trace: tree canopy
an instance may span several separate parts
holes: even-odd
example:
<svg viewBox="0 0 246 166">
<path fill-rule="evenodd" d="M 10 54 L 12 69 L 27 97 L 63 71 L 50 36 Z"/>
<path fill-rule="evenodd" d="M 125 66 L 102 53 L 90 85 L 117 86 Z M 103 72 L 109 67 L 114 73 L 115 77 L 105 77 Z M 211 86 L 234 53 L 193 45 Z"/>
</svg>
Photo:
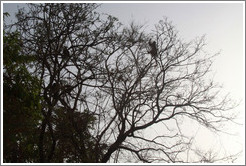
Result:
<svg viewBox="0 0 246 166">
<path fill-rule="evenodd" d="M 191 139 L 180 128 L 183 120 L 190 119 L 214 131 L 220 131 L 220 124 L 225 121 L 233 120 L 234 116 L 230 111 L 233 107 L 229 98 L 219 96 L 220 88 L 213 80 L 208 78 L 214 56 L 204 54 L 205 41 L 204 36 L 187 43 L 179 39 L 177 29 L 165 18 L 158 22 L 152 32 L 145 32 L 143 26 L 132 23 L 128 26 L 122 25 L 117 18 L 110 15 L 97 13 L 98 4 L 72 3 L 45 3 L 43 4 L 28 4 L 28 10 L 20 9 L 16 15 L 17 22 L 7 28 L 14 27 L 16 32 L 4 33 L 4 162 L 127 162 L 198 162 L 202 160 L 197 153 L 191 154 L 199 156 L 193 161 L 188 161 L 185 155 L 191 149 Z M 164 133 L 150 137 L 146 135 L 146 131 L 151 127 L 158 124 L 163 127 Z M 123 159 L 126 155 L 129 160 Z"/>
<path fill-rule="evenodd" d="M 3 42 L 4 53 L 3 84 L 3 90 L 4 88 L 3 97 L 3 129 L 3 140 L 4 144 L 3 148 L 4 152 L 4 161 L 9 162 L 24 162 L 28 161 L 31 162 L 35 157 L 34 153 L 38 150 L 35 146 L 37 139 L 36 135 L 38 131 L 36 127 L 41 119 L 40 104 L 40 92 L 39 79 L 36 77 L 31 75 L 28 70 L 26 66 L 32 61 L 32 57 L 28 55 L 25 55 L 20 52 L 21 48 L 21 41 L 19 38 L 20 34 L 18 32 L 6 33 L 4 32 Z"/>
</svg>

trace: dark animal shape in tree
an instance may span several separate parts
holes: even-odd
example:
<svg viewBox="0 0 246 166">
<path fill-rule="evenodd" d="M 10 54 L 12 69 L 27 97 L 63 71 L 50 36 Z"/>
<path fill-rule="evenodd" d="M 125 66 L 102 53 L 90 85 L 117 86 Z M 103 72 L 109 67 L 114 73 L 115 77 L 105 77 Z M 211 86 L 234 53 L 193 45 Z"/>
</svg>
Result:
<svg viewBox="0 0 246 166">
<path fill-rule="evenodd" d="M 60 86 L 59 84 L 55 82 L 55 84 L 54 82 L 51 88 L 52 94 L 53 92 L 53 97 L 56 98 L 59 96 Z"/>
<path fill-rule="evenodd" d="M 71 91 L 75 88 L 73 86 L 69 85 L 65 85 L 63 88 L 63 94 L 67 94 L 66 93 L 70 95 L 71 95 Z"/>
<path fill-rule="evenodd" d="M 149 41 L 149 45 L 151 49 L 151 50 L 148 52 L 152 55 L 150 56 L 157 57 L 157 50 L 156 43 L 154 40 L 152 43 L 150 39 Z"/>
<path fill-rule="evenodd" d="M 70 57 L 69 52 L 66 46 L 65 48 L 64 46 L 63 51 L 63 57 L 64 59 L 68 59 Z"/>
</svg>

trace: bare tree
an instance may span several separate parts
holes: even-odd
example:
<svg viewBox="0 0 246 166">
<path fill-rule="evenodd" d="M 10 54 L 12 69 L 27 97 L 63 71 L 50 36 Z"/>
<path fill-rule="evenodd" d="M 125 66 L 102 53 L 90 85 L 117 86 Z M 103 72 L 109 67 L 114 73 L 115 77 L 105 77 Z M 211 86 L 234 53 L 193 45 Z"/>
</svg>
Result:
<svg viewBox="0 0 246 166">
<path fill-rule="evenodd" d="M 102 18 L 95 11 L 97 4 L 29 4 L 29 11 L 20 10 L 17 15 L 18 21 L 15 25 L 20 32 L 24 46 L 22 51 L 26 54 L 36 55 L 36 64 L 30 68 L 34 75 L 39 76 L 40 80 L 42 103 L 42 109 L 43 119 L 39 126 L 40 130 L 38 146 L 39 150 L 39 162 L 109 162 L 112 158 L 116 163 L 121 155 L 130 155 L 131 161 L 150 162 L 185 162 L 185 158 L 181 155 L 190 148 L 191 142 L 179 129 L 180 119 L 189 118 L 208 128 L 218 131 L 220 122 L 233 120 L 233 115 L 227 113 L 230 108 L 230 100 L 226 98 L 218 98 L 219 88 L 213 81 L 206 78 L 212 64 L 213 56 L 208 56 L 203 53 L 204 37 L 185 44 L 180 40 L 172 24 L 165 19 L 158 23 L 153 33 L 145 33 L 141 27 L 132 23 L 129 27 L 122 27 L 115 17 L 103 15 L 107 18 Z M 156 124 L 162 125 L 166 133 L 152 138 L 145 137 L 146 130 Z M 169 129 L 172 124 L 175 130 Z M 66 153 L 61 152 L 65 149 Z"/>
<path fill-rule="evenodd" d="M 105 62 L 105 67 L 108 73 L 107 77 L 108 81 L 104 87 L 99 88 L 97 101 L 103 106 L 100 110 L 99 115 L 97 131 L 99 136 L 98 142 L 104 141 L 109 146 L 101 162 L 107 162 L 112 156 L 116 162 L 120 152 L 125 153 L 129 155 L 134 154 L 139 161 L 146 162 L 183 162 L 182 153 L 186 152 L 191 146 L 190 139 L 179 129 L 181 119 L 189 118 L 214 131 L 220 131 L 219 124 L 224 121 L 233 120 L 234 115 L 226 113 L 232 104 L 227 97 L 218 100 L 219 92 L 218 86 L 214 84 L 213 80 L 208 80 L 206 77 L 210 70 L 214 56 L 208 56 L 203 54 L 204 41 L 203 37 L 188 43 L 184 43 L 178 39 L 177 33 L 171 23 L 165 20 L 159 22 L 154 32 L 148 35 L 141 31 L 141 27 L 133 24 L 122 32 L 124 40 L 122 49 L 117 52 L 109 55 Z M 147 128 L 160 123 L 167 132 L 163 135 L 158 135 L 151 139 L 144 136 Z M 158 54 L 153 56 L 151 52 L 153 49 L 158 50 Z M 168 126 L 176 125 L 175 130 L 170 130 Z M 157 43 L 148 43 L 149 39 Z M 151 44 L 155 44 L 157 48 L 153 48 Z M 148 44 L 151 47 L 149 52 Z"/>
</svg>

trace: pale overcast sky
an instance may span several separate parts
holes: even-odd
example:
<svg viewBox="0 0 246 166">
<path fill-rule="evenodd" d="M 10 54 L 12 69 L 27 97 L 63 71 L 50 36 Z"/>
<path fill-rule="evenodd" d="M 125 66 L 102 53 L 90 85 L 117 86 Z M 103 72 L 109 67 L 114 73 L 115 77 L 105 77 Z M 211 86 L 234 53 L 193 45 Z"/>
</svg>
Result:
<svg viewBox="0 0 246 166">
<path fill-rule="evenodd" d="M 120 21 L 127 24 L 132 20 L 134 20 L 138 23 L 142 23 L 148 25 L 149 28 L 153 28 L 156 23 L 165 16 L 169 18 L 169 20 L 173 22 L 179 32 L 180 36 L 186 40 L 191 40 L 199 36 L 206 35 L 207 43 L 207 51 L 212 54 L 221 51 L 221 55 L 217 59 L 215 63 L 215 69 L 217 73 L 218 80 L 223 83 L 226 88 L 236 97 L 244 99 L 244 70 L 244 50 L 243 35 L 244 37 L 243 28 L 243 3 L 144 3 L 131 4 L 127 3 L 120 3 L 114 4 L 103 4 L 99 11 L 101 11 L 112 15 L 118 17 Z"/>
<path fill-rule="evenodd" d="M 193 39 L 196 37 L 206 34 L 207 44 L 207 52 L 212 54 L 221 51 L 221 54 L 216 59 L 214 63 L 215 81 L 223 84 L 225 93 L 231 93 L 231 97 L 237 101 L 241 101 L 241 105 L 236 109 L 241 111 L 240 117 L 242 122 L 244 122 L 245 114 L 245 44 L 244 9 L 245 11 L 243 2 L 238 3 L 234 2 L 228 3 L 182 3 L 151 3 L 142 2 L 140 3 L 105 3 L 97 10 L 118 17 L 122 23 L 127 24 L 134 20 L 138 23 L 142 24 L 146 24 L 147 30 L 152 29 L 156 23 L 165 16 L 174 24 L 179 32 L 180 37 L 188 41 Z M 223 136 L 220 141 L 225 142 L 224 148 L 226 149 L 230 148 L 232 153 L 245 146 L 244 129 L 242 126 L 237 128 L 232 128 L 238 135 L 237 137 Z M 4 11 L 6 11 L 13 15 L 17 8 L 17 4 L 4 4 Z M 244 155 L 237 162 L 245 162 Z M 204 137 L 204 134 L 199 137 Z M 19 4 L 20 7 L 24 5 Z"/>
</svg>

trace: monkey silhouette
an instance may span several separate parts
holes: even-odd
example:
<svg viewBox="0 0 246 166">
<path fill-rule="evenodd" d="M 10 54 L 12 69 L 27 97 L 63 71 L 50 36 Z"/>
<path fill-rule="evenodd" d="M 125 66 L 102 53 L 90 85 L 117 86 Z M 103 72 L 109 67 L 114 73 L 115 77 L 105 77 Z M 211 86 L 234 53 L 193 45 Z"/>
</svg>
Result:
<svg viewBox="0 0 246 166">
<path fill-rule="evenodd" d="M 65 48 L 64 46 L 63 51 L 63 58 L 68 59 L 70 55 L 69 56 L 69 52 L 66 46 Z"/>
<path fill-rule="evenodd" d="M 149 45 L 151 48 L 152 49 L 148 52 L 152 55 L 150 56 L 157 57 L 157 50 L 156 43 L 154 40 L 152 43 L 150 39 L 149 41 Z"/>
<path fill-rule="evenodd" d="M 63 93 L 66 93 L 70 95 L 72 90 L 74 89 L 74 87 L 70 85 L 65 85 L 63 88 Z"/>
<path fill-rule="evenodd" d="M 121 82 L 119 81 L 124 81 L 123 75 L 121 73 L 118 77 L 118 81 Z"/>
<path fill-rule="evenodd" d="M 53 83 L 51 87 L 51 92 L 52 90 L 53 96 L 54 98 L 58 98 L 60 89 L 60 85 L 59 84 L 55 82 L 56 83 Z"/>
</svg>

